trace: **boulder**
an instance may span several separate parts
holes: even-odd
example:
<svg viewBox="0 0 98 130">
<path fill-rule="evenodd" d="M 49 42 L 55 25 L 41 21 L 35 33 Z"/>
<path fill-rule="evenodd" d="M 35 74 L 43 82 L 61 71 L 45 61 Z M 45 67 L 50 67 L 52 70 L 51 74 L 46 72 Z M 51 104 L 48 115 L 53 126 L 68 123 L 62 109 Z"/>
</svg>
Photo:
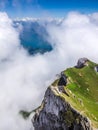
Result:
<svg viewBox="0 0 98 130">
<path fill-rule="evenodd" d="M 78 68 L 82 68 L 87 64 L 85 63 L 89 60 L 86 58 L 80 58 L 78 61 L 76 66 L 74 67 Z"/>
</svg>

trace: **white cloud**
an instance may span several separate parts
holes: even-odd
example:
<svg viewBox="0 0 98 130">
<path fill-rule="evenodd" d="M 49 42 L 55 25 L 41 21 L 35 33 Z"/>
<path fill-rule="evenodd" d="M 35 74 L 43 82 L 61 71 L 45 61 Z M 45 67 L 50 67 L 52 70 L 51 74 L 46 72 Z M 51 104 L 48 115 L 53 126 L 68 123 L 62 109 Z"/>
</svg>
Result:
<svg viewBox="0 0 98 130">
<path fill-rule="evenodd" d="M 92 22 L 93 22 L 98 25 L 98 12 L 96 12 L 88 16 L 91 17 Z"/>
<path fill-rule="evenodd" d="M 85 15 L 82 14 L 82 15 L 78 12 L 73 12 L 69 13 L 69 14 L 66 19 L 65 18 L 62 22 L 62 25 L 65 26 L 71 27 L 75 26 L 78 27 L 76 26 L 81 26 L 82 24 L 82 26 L 89 23 L 89 18 Z"/>
<path fill-rule="evenodd" d="M 6 13 L 0 13 L 0 61 L 1 59 L 5 59 L 10 55 L 12 55 L 15 50 L 16 50 L 19 45 L 18 33 L 13 28 L 11 25 L 12 25 L 12 22 L 8 17 Z"/>
<path fill-rule="evenodd" d="M 19 35 L 17 31 L 12 27 L 12 22 L 5 13 L 0 13 L 0 130 L 31 130 L 29 129 L 33 127 L 30 120 L 24 121 L 18 112 L 23 109 L 26 110 L 31 110 L 39 105 L 42 100 L 45 90 L 47 87 L 52 81 L 57 73 L 69 66 L 73 66 L 79 57 L 86 57 L 98 62 L 98 27 L 92 19 L 92 15 L 90 16 L 72 12 L 68 15 L 66 19 L 62 20 L 62 23 L 58 25 L 52 25 L 50 24 L 46 26 L 47 30 L 48 31 L 50 36 L 48 39 L 50 41 L 54 48 L 54 50 L 50 52 L 46 53 L 42 55 L 38 54 L 34 56 L 29 56 L 26 52 L 22 47 L 20 47 Z"/>
<path fill-rule="evenodd" d="M 58 49 L 58 52 L 62 52 L 64 56 L 65 55 L 66 55 L 70 58 L 75 60 L 76 59 L 80 57 L 87 57 L 93 60 L 94 60 L 98 61 L 97 58 L 98 51 L 97 53 L 98 47 L 98 24 L 96 25 L 94 20 L 92 20 L 93 18 L 93 14 L 90 15 L 92 16 L 86 15 L 85 15 L 75 12 L 70 12 L 67 17 L 63 20 L 62 19 L 62 23 L 58 26 L 48 26 L 48 31 L 50 35 L 49 41 L 50 41 L 55 44 L 57 49 Z M 95 16 L 98 17 L 98 15 Z M 51 41 L 50 39 L 51 37 Z"/>
<path fill-rule="evenodd" d="M 55 73 L 59 70 L 51 70 L 53 65 L 51 64 L 55 61 L 52 58 L 51 60 L 52 52 L 50 57 L 48 53 L 44 55 L 36 55 L 33 57 L 28 55 L 24 49 L 20 46 L 19 36 L 17 31 L 12 27 L 12 22 L 5 13 L 0 13 L 0 107 L 0 118 L 1 116 L 0 123 L 0 130 L 8 130 L 6 129 L 15 130 L 25 130 L 30 129 L 31 125 L 31 121 L 24 121 L 19 114 L 19 111 L 23 109 L 30 110 L 34 109 L 35 108 L 39 105 L 42 100 L 45 90 L 46 86 L 48 86 Z"/>
</svg>

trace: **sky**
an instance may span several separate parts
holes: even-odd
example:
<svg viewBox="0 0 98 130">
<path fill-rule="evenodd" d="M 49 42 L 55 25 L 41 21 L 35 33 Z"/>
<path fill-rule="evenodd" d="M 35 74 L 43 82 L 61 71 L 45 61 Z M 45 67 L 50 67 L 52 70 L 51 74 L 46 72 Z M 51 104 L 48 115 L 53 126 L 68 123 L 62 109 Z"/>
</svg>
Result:
<svg viewBox="0 0 98 130">
<path fill-rule="evenodd" d="M 58 17 L 62 17 L 67 13 L 65 12 L 74 11 L 78 11 L 82 13 L 86 13 L 97 12 L 98 10 L 98 0 L 0 0 L 0 11 L 8 12 L 7 13 L 11 18 L 20 17 L 18 18 L 25 17 L 42 17 L 47 16 Z"/>
</svg>

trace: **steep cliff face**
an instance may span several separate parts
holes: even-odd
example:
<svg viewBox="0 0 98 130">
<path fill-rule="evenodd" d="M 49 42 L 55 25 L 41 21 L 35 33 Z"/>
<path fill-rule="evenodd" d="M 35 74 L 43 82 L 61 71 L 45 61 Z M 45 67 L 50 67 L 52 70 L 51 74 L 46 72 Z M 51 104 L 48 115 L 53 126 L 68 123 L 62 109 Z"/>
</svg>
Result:
<svg viewBox="0 0 98 130">
<path fill-rule="evenodd" d="M 91 61 L 86 58 L 82 58 L 80 59 L 79 59 L 76 66 L 71 68 L 69 68 L 63 71 L 60 76 L 59 79 L 55 80 L 52 84 L 47 90 L 45 94 L 44 99 L 40 107 L 37 109 L 36 110 L 35 114 L 32 120 L 35 130 L 91 130 L 92 128 L 98 130 L 98 72 L 96 68 L 98 67 L 98 64 L 95 63 Z M 89 121 L 90 119 L 90 123 Z"/>
<path fill-rule="evenodd" d="M 35 130 L 91 130 L 91 127 L 89 122 L 87 118 L 82 116 L 82 115 L 73 109 L 67 101 L 65 101 L 65 99 L 57 95 L 57 93 L 61 93 L 57 87 L 56 88 L 52 86 L 48 88 L 45 94 L 44 99 L 42 103 L 41 108 L 37 110 L 32 120 Z"/>
</svg>

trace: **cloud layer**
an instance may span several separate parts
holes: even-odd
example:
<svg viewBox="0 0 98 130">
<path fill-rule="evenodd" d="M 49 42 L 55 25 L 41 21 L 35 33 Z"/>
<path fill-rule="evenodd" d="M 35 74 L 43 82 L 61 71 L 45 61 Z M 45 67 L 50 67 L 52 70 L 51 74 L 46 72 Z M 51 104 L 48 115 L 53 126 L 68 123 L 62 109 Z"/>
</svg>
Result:
<svg viewBox="0 0 98 130">
<path fill-rule="evenodd" d="M 88 15 L 84 15 L 76 12 L 72 12 L 68 14 L 66 18 L 62 20 L 59 24 L 49 24 L 45 26 L 46 27 L 49 34 L 48 40 L 52 45 L 54 49 L 50 52 L 46 53 L 42 55 L 38 54 L 34 56 L 30 56 L 20 45 L 19 34 L 12 26 L 12 22 L 8 17 L 6 13 L 0 13 L 0 130 L 29 130 L 33 129 L 30 119 L 26 121 L 22 119 L 23 118 L 19 115 L 19 111 L 23 109 L 24 110 L 31 110 L 39 105 L 42 100 L 45 90 L 50 83 L 52 82 L 55 77 L 55 75 L 67 67 L 69 67 L 75 65 L 78 58 L 82 57 L 86 57 L 98 62 L 98 21 L 98 17 L 97 13 Z"/>
<path fill-rule="evenodd" d="M 91 60 L 98 61 L 97 55 L 98 53 L 98 34 L 98 14 L 96 13 L 97 14 L 84 15 L 77 12 L 72 12 L 68 14 L 66 18 L 62 20 L 61 24 L 57 26 L 48 26 L 48 31 L 50 35 L 49 41 L 54 44 L 56 49 L 64 55 L 64 56 L 67 55 L 68 59 L 72 58 L 70 59 L 76 60 L 78 58 L 83 57 L 87 57 L 91 59 Z"/>
</svg>

